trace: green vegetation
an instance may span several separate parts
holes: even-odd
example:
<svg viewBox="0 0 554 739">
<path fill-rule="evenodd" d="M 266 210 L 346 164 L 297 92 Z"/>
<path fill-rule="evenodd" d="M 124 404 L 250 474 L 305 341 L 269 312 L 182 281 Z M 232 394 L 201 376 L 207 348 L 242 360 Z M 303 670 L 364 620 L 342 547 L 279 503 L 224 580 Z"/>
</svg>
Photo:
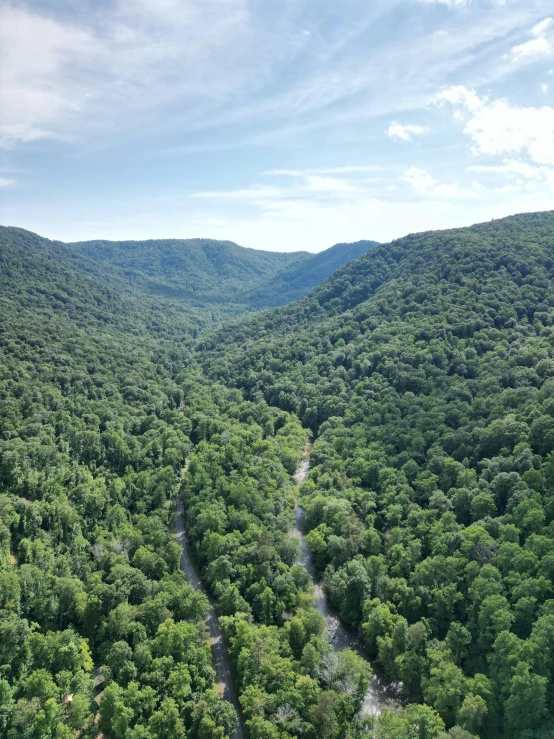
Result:
<svg viewBox="0 0 554 739">
<path fill-rule="evenodd" d="M 117 269 L 133 285 L 148 293 L 194 301 L 198 304 L 243 304 L 247 302 L 244 296 L 248 289 L 254 289 L 269 281 L 282 270 L 290 266 L 294 267 L 312 256 L 305 252 L 283 253 L 246 249 L 228 241 L 218 241 L 207 239 L 194 239 L 184 240 L 168 239 L 161 240 L 115 242 L 105 241 L 93 241 L 66 245 L 75 254 L 83 255 L 99 265 Z"/>
<path fill-rule="evenodd" d="M 434 707 L 445 724 L 484 736 L 547 737 L 553 732 L 554 538 L 554 214 L 521 216 L 462 230 L 414 235 L 381 247 L 342 269 L 298 304 L 226 327 L 202 346 L 205 367 L 213 378 L 297 415 L 316 435 L 311 474 L 302 491 L 310 533 L 308 539 L 330 598 L 343 619 L 360 630 L 369 649 L 391 678 L 402 680 L 407 697 Z M 400 736 L 396 727 L 386 735 Z"/>
<path fill-rule="evenodd" d="M 116 294 L 110 287 L 71 271 L 55 245 L 47 252 L 24 232 L 12 232 L 0 248 L 2 275 L 2 311 L 0 394 L 0 735 L 9 739 L 40 739 L 95 735 L 94 714 L 106 736 L 139 738 L 229 736 L 236 722 L 233 708 L 218 698 L 204 619 L 208 603 L 187 584 L 179 569 L 179 547 L 169 534 L 181 465 L 192 445 L 189 435 L 194 425 L 182 406 L 183 390 L 172 377 L 187 364 L 187 355 L 175 338 L 186 336 L 188 323 Z M 99 706 L 93 700 L 93 668 L 102 666 L 103 683 Z"/>
<path fill-rule="evenodd" d="M 232 242 L 206 239 L 191 239 L 185 240 L 167 239 L 160 240 L 117 242 L 93 241 L 67 245 L 72 252 L 93 260 L 104 269 L 108 265 L 122 275 L 130 285 L 148 293 L 191 301 L 194 305 L 234 307 L 234 313 L 284 304 L 301 297 L 343 265 L 367 252 L 377 242 L 363 241 L 352 244 L 338 244 L 316 255 L 305 252 L 272 252 L 243 248 Z"/>
<path fill-rule="evenodd" d="M 111 739 L 223 739 L 233 734 L 236 718 L 233 708 L 218 697 L 204 619 L 209 603 L 186 583 L 179 569 L 179 548 L 172 534 L 175 502 L 186 457 L 190 457 L 187 500 L 197 545 L 210 533 L 210 520 L 197 513 L 211 493 L 203 483 L 211 475 L 218 484 L 217 493 L 228 492 L 221 484 L 229 473 L 237 499 L 234 522 L 230 505 L 223 518 L 237 526 L 230 539 L 240 539 L 241 564 L 231 578 L 240 597 L 234 608 L 234 591 L 224 579 L 208 581 L 221 606 L 237 672 L 246 658 L 254 663 L 250 674 L 239 683 L 246 717 L 263 734 L 270 722 L 260 717 L 259 700 L 263 695 L 282 724 L 339 721 L 346 725 L 360 705 L 357 693 L 342 699 L 307 674 L 294 655 L 285 608 L 292 608 L 303 639 L 312 640 L 311 672 L 329 648 L 320 621 L 311 609 L 305 574 L 293 566 L 296 549 L 285 536 L 294 496 L 282 497 L 307 436 L 296 419 L 263 404 L 243 403 L 239 393 L 208 385 L 191 363 L 190 337 L 222 315 L 147 295 L 129 287 L 121 277 L 57 244 L 17 229 L 1 229 L 0 270 L 2 297 L 0 392 L 0 735 L 12 739 L 39 739 L 95 736 L 99 728 Z M 332 679 L 353 679 L 362 695 L 369 667 L 354 656 L 343 658 Z M 276 666 L 290 691 L 275 699 Z M 259 593 L 252 590 L 253 576 L 260 585 L 264 573 L 266 585 Z M 221 567 L 205 558 L 203 566 Z"/>
<path fill-rule="evenodd" d="M 125 271 L 123 246 L 107 265 L 97 260 L 105 245 L 86 254 L 17 229 L 0 230 L 0 736 L 10 739 L 60 739 L 104 735 L 112 739 L 227 739 L 238 725 L 233 707 L 218 697 L 205 622 L 208 601 L 188 585 L 179 569 L 179 548 L 173 535 L 175 502 L 181 489 L 187 534 L 202 578 L 215 601 L 231 659 L 249 738 L 405 739 L 546 739 L 554 733 L 554 213 L 515 217 L 467 229 L 415 235 L 375 248 L 338 271 L 298 303 L 212 328 L 245 308 L 229 301 L 241 268 L 221 288 L 221 304 L 215 304 L 217 270 L 198 278 L 199 296 L 176 294 L 187 281 L 146 252 Z M 314 437 L 310 476 L 300 489 L 308 530 L 307 540 L 329 598 L 343 621 L 360 631 L 370 654 L 393 680 L 402 681 L 407 704 L 374 720 L 360 713 L 372 668 L 355 652 L 333 653 L 290 531 L 297 493 L 290 479 L 309 436 Z M 302 263 L 290 257 L 288 286 L 293 294 Z M 249 283 L 251 308 L 264 280 Z M 286 290 L 276 270 L 271 278 L 275 291 Z"/>
<path fill-rule="evenodd" d="M 376 246 L 378 242 L 368 241 L 360 241 L 352 243 L 341 243 L 314 255 L 309 255 L 303 260 L 289 266 L 272 278 L 271 282 L 255 290 L 251 290 L 247 295 L 248 303 L 258 309 L 274 306 L 284 305 L 302 297 L 310 290 L 322 282 L 334 272 L 345 264 L 360 257 Z"/>
<path fill-rule="evenodd" d="M 311 581 L 305 569 L 297 564 L 299 544 L 286 533 L 292 525 L 296 488 L 290 483 L 307 436 L 295 417 L 259 402 L 244 402 L 239 392 L 212 385 L 206 393 L 219 412 L 208 414 L 209 402 L 202 401 L 203 412 L 193 415 L 195 448 L 186 474 L 184 498 L 187 512 L 188 536 L 193 545 L 204 581 L 216 598 L 221 626 L 227 639 L 250 739 L 283 739 L 290 736 L 320 737 L 362 737 L 366 721 L 353 721 L 361 707 L 371 676 L 371 666 L 349 649 L 335 655 L 330 647 L 323 617 L 312 608 Z M 191 393 L 198 403 L 198 387 L 191 387 Z"/>
</svg>

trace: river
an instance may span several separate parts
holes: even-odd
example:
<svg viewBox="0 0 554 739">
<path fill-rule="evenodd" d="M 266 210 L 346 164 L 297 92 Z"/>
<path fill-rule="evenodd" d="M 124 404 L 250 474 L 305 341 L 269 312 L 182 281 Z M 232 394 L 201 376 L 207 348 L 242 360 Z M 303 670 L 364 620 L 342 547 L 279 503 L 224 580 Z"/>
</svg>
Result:
<svg viewBox="0 0 554 739">
<path fill-rule="evenodd" d="M 331 606 L 325 593 L 317 573 L 303 533 L 304 513 L 302 508 L 298 504 L 295 510 L 295 527 L 289 531 L 290 536 L 299 539 L 301 553 L 299 564 L 303 565 L 312 579 L 314 587 L 315 607 L 325 619 L 331 643 L 335 652 L 348 648 L 356 652 L 371 664 L 373 672 L 372 680 L 365 697 L 361 711 L 361 715 L 379 715 L 384 706 L 394 707 L 399 705 L 400 686 L 395 683 L 391 683 L 384 675 L 381 670 L 372 663 L 361 639 L 355 629 L 342 623 Z M 311 445 L 308 445 L 294 477 L 298 489 L 307 478 L 309 470 Z"/>
</svg>

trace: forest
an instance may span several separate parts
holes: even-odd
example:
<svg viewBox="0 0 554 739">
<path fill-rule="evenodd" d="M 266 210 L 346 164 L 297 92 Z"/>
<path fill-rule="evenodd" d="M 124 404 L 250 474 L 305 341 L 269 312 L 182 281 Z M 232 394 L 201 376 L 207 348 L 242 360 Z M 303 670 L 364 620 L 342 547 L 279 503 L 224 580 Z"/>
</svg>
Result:
<svg viewBox="0 0 554 739">
<path fill-rule="evenodd" d="M 0 231 L 0 737 L 32 739 L 104 737 L 108 739 L 228 739 L 241 727 L 248 738 L 398 739 L 551 739 L 554 730 L 554 212 L 518 216 L 465 229 L 415 234 L 357 255 L 301 299 L 283 307 L 239 317 L 227 295 L 219 302 L 161 291 L 88 253 L 11 228 Z M 216 609 L 239 696 L 240 712 L 221 697 L 206 626 L 209 600 L 189 586 L 180 568 L 180 548 L 174 535 L 176 500 L 184 503 L 186 534 L 198 571 Z M 350 649 L 335 651 L 291 531 L 298 496 L 305 513 L 306 541 L 326 595 L 340 621 L 360 635 L 369 659 Z M 362 709 L 372 678 L 372 666 L 401 687 L 401 699 L 374 717 Z M 308 478 L 298 490 L 292 478 L 308 441 L 313 441 Z M 290 285 L 299 265 L 290 261 Z M 205 288 L 215 296 L 217 281 Z"/>
</svg>

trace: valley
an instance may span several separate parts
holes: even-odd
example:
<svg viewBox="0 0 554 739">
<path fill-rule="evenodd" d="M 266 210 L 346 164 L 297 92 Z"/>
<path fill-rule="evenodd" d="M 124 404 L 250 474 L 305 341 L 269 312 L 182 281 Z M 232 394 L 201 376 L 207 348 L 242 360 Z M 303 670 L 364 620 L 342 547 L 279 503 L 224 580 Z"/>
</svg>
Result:
<svg viewBox="0 0 554 739">
<path fill-rule="evenodd" d="M 397 739 L 547 738 L 554 727 L 554 399 L 554 213 L 520 215 L 463 229 L 413 234 L 387 244 L 338 245 L 317 255 L 270 253 L 207 240 L 62 244 L 14 228 L 0 229 L 0 733 L 8 739 L 69 739 L 76 736 L 115 739 L 315 739 Z M 95 703 L 93 670 L 101 668 L 106 686 Z"/>
</svg>

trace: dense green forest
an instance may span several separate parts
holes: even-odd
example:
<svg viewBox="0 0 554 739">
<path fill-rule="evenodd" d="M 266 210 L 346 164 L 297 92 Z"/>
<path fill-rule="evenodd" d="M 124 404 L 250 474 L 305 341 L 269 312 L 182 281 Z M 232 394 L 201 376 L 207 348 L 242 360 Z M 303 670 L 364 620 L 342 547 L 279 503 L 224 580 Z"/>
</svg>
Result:
<svg viewBox="0 0 554 739">
<path fill-rule="evenodd" d="M 201 516 L 209 474 L 219 481 L 233 468 L 233 484 L 244 489 L 233 524 L 233 538 L 241 537 L 241 571 L 232 584 L 205 577 L 229 623 L 225 624 L 237 671 L 248 654 L 260 665 L 259 639 L 265 640 L 270 664 L 281 663 L 283 674 L 303 704 L 302 717 L 291 714 L 286 694 L 276 700 L 273 677 L 262 687 L 285 723 L 301 721 L 306 733 L 327 719 L 325 700 L 340 698 L 294 662 L 284 607 L 306 621 L 313 642 L 322 655 L 330 650 L 320 621 L 312 610 L 307 578 L 294 563 L 295 551 L 283 531 L 292 514 L 292 496 L 282 499 L 307 436 L 295 417 L 261 403 L 245 403 L 239 393 L 207 382 L 194 364 L 189 344 L 193 335 L 223 316 L 191 305 L 153 298 L 130 288 L 120 276 L 71 253 L 65 247 L 17 229 L 2 229 L 0 247 L 1 324 L 0 415 L 0 736 L 35 739 L 97 736 L 138 739 L 224 738 L 233 735 L 238 720 L 232 706 L 219 698 L 205 622 L 208 600 L 192 590 L 179 570 L 180 549 L 173 536 L 174 503 L 183 483 L 199 555 L 211 520 Z M 354 716 L 370 670 L 353 654 L 345 658 L 337 675 L 357 681 L 358 691 L 340 701 L 343 726 Z M 259 723 L 253 676 L 242 676 L 240 688 L 246 722 Z M 267 585 L 258 592 L 251 589 L 253 572 L 259 585 L 265 572 Z M 330 712 L 334 732 L 337 712 Z M 183 481 L 186 457 L 191 463 Z"/>
<path fill-rule="evenodd" d="M 372 655 L 392 678 L 402 680 L 407 698 L 433 706 L 444 722 L 483 736 L 553 737 L 554 530 L 554 213 L 520 216 L 461 230 L 413 235 L 378 248 L 341 270 L 298 304 L 226 327 L 201 346 L 205 368 L 211 378 L 241 389 L 248 399 L 262 399 L 296 415 L 316 435 L 310 478 L 302 488 L 310 544 L 327 592 L 343 620 L 360 630 Z"/>
<path fill-rule="evenodd" d="M 146 246 L 126 272 L 124 245 L 104 260 L 106 244 L 70 247 L 15 229 L 0 229 L 0 737 L 8 739 L 65 739 L 103 735 L 108 739 L 227 739 L 241 720 L 250 739 L 361 739 L 422 739 L 490 737 L 549 739 L 554 733 L 554 213 L 518 216 L 466 229 L 419 234 L 361 252 L 298 303 L 238 319 L 232 279 L 216 301 L 219 277 L 204 270 L 198 300 L 165 289 L 188 284 Z M 371 717 L 361 710 L 372 672 L 368 662 L 351 650 L 334 653 L 295 540 L 289 536 L 298 492 L 291 478 L 309 438 L 314 440 L 309 478 L 300 489 L 309 545 L 328 597 L 343 621 L 360 632 L 372 659 L 402 688 L 404 705 Z M 184 501 L 187 535 L 200 575 L 215 603 L 232 664 L 243 715 L 220 697 L 205 621 L 209 601 L 189 586 L 179 567 L 180 548 L 173 535 L 177 497 Z M 226 245 L 220 265 L 234 259 L 232 278 L 247 283 L 254 270 L 272 269 L 274 291 L 299 290 L 303 262 L 291 254 L 288 286 L 272 262 L 242 265 Z M 322 277 L 337 256 L 330 249 L 305 272 Z M 251 308 L 263 282 L 249 281 Z M 268 305 L 280 302 L 268 289 Z"/>
<path fill-rule="evenodd" d="M 377 244 L 372 241 L 362 241 L 351 244 L 338 244 L 315 255 L 304 252 L 273 252 L 242 248 L 233 242 L 204 239 L 177 240 L 158 240 L 118 242 L 102 241 L 83 242 L 67 245 L 72 252 L 93 260 L 104 270 L 107 266 L 120 272 L 130 284 L 149 293 L 191 301 L 196 305 L 234 306 L 236 312 L 286 304 L 301 297 L 349 261 L 358 258 Z"/>
</svg>

